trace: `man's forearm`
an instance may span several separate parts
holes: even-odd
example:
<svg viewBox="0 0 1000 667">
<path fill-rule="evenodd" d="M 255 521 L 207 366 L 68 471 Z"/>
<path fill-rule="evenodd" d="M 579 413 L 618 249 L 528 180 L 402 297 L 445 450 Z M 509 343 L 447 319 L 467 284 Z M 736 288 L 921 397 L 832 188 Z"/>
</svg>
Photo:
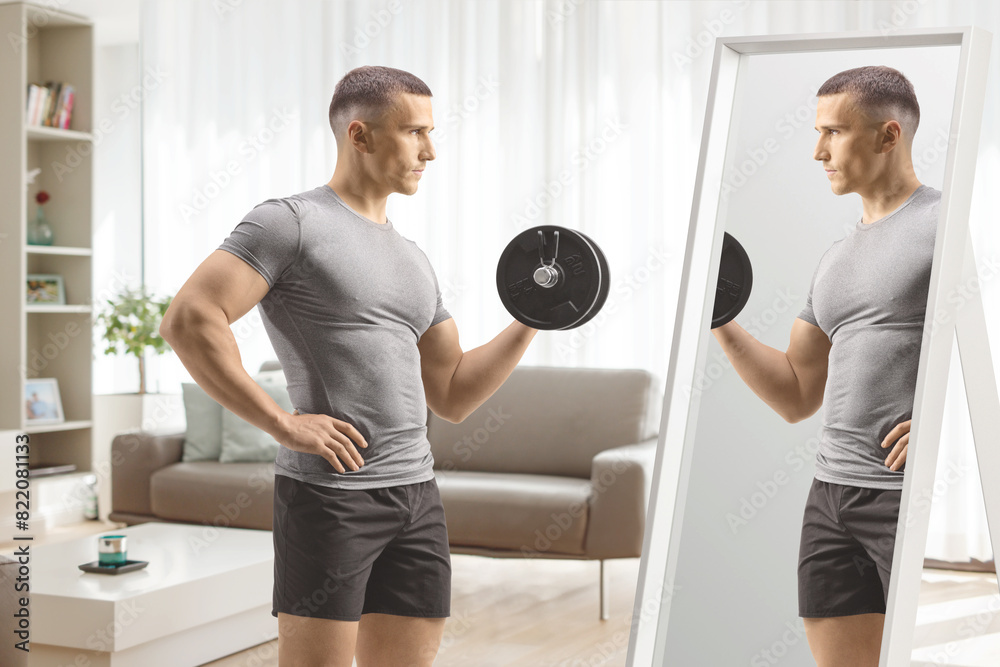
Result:
<svg viewBox="0 0 1000 667">
<path fill-rule="evenodd" d="M 730 362 L 750 389 L 781 416 L 789 421 L 797 420 L 801 405 L 801 394 L 795 373 L 785 353 L 762 343 L 741 327 L 734 320 L 712 331 Z"/>
<path fill-rule="evenodd" d="M 243 367 L 237 343 L 224 315 L 216 317 L 200 314 L 189 316 L 162 329 L 162 334 L 197 384 L 217 402 L 249 423 L 276 437 L 280 425 L 287 414 L 248 374 Z"/>
<path fill-rule="evenodd" d="M 449 395 L 454 411 L 463 419 L 489 398 L 506 380 L 517 365 L 537 331 L 515 320 L 491 341 L 477 348 L 464 352 L 452 378 L 449 390 Z"/>
</svg>

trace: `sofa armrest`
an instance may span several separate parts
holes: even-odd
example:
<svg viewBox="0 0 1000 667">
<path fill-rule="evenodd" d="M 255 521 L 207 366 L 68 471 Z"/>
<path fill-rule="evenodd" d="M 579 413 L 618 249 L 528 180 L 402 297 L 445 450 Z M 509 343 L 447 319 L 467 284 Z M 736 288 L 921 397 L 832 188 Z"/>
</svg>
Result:
<svg viewBox="0 0 1000 667">
<path fill-rule="evenodd" d="M 111 449 L 112 483 L 112 512 L 145 515 L 152 515 L 150 492 L 150 477 L 158 470 L 182 460 L 185 433 L 155 433 L 144 431 L 132 431 L 117 435 L 113 440 Z"/>
<path fill-rule="evenodd" d="M 622 446 L 604 450 L 593 458 L 591 481 L 593 488 L 589 507 L 590 511 L 585 542 L 585 552 L 588 557 L 596 559 L 634 557 L 641 556 L 646 514 L 654 466 L 657 438 L 652 438 L 641 443 Z"/>
</svg>

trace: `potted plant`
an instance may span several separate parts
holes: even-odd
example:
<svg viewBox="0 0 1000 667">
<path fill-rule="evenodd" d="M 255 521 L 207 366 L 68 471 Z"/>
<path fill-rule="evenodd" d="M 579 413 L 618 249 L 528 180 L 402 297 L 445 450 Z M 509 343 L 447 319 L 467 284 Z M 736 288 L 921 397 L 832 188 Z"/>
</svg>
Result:
<svg viewBox="0 0 1000 667">
<path fill-rule="evenodd" d="M 106 301 L 107 306 L 95 317 L 95 323 L 103 330 L 103 338 L 107 345 L 104 353 L 109 355 L 121 353 L 137 357 L 139 369 L 139 395 L 146 394 L 144 352 L 150 348 L 159 355 L 170 349 L 166 341 L 159 335 L 158 330 L 163 317 L 173 297 L 155 298 L 147 293 L 144 287 L 140 290 L 130 288 L 122 291 L 115 297 Z"/>
</svg>

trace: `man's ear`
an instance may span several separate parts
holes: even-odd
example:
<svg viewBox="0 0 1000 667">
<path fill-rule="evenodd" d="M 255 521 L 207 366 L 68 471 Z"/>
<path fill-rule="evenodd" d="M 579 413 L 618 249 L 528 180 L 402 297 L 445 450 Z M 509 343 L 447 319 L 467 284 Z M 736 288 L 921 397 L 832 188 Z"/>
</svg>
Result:
<svg viewBox="0 0 1000 667">
<path fill-rule="evenodd" d="M 880 134 L 880 152 L 887 153 L 903 144 L 903 131 L 900 123 L 896 120 L 890 120 L 883 124 Z"/>
<path fill-rule="evenodd" d="M 362 153 L 372 153 L 374 150 L 371 139 L 371 129 L 362 121 L 355 119 L 350 122 L 347 129 L 347 140 L 354 149 Z"/>
</svg>

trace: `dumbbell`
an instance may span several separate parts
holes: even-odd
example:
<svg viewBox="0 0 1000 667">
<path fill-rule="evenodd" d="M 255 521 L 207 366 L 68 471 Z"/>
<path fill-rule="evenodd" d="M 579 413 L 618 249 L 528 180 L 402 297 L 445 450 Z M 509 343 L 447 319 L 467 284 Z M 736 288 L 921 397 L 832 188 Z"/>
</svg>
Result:
<svg viewBox="0 0 1000 667">
<path fill-rule="evenodd" d="M 610 288 L 610 277 L 606 258 L 598 245 L 581 232 L 557 226 L 542 226 L 529 229 L 517 235 L 502 252 L 497 269 L 497 288 L 502 303 L 513 317 L 530 327 L 545 330 L 565 330 L 581 326 L 595 317 L 606 301 Z M 731 234 L 724 233 L 711 328 L 722 326 L 736 317 L 746 305 L 752 288 L 752 266 L 746 250 Z"/>
<path fill-rule="evenodd" d="M 565 330 L 581 326 L 592 319 L 605 303 L 610 289 L 610 280 L 607 260 L 598 245 L 581 232 L 557 226 L 550 225 L 531 228 L 519 233 L 503 250 L 498 263 L 496 279 L 500 299 L 510 314 L 525 325 L 542 330 Z"/>
<path fill-rule="evenodd" d="M 724 232 L 711 329 L 717 328 L 734 319 L 745 306 L 749 298 L 753 283 L 752 266 L 748 255 L 743 247 L 732 235 Z"/>
</svg>

